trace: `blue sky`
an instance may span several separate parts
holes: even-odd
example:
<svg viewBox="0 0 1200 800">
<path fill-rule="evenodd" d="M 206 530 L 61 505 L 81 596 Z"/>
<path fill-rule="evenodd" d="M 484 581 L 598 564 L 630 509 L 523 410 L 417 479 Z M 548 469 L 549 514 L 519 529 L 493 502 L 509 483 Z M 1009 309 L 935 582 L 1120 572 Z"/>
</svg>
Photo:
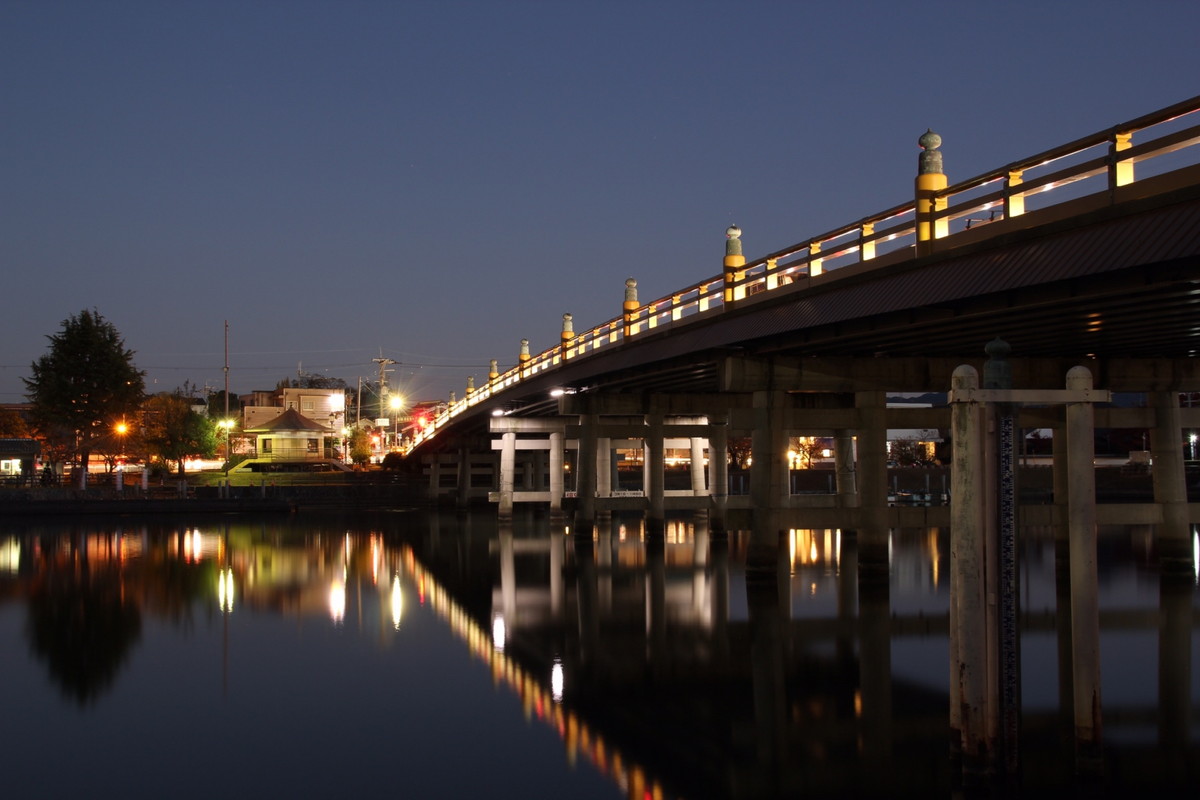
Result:
<svg viewBox="0 0 1200 800">
<path fill-rule="evenodd" d="M 911 194 L 921 132 L 938 131 L 952 183 L 1200 93 L 1200 4 L 1190 0 L 1127 2 L 847 2 L 417 1 L 0 2 L 0 255 L 8 288 L 0 342 L 0 402 L 21 402 L 29 366 L 68 316 L 94 307 L 121 331 L 152 391 L 192 385 L 223 387 L 224 323 L 228 320 L 232 391 L 268 388 L 299 370 L 356 380 L 376 376 L 374 357 L 400 361 L 389 379 L 416 399 L 438 399 L 485 375 L 489 358 L 511 366 L 524 336 L 536 352 L 557 342 L 563 312 L 572 312 L 578 332 L 620 314 L 625 278 L 637 277 L 644 302 L 720 272 L 726 226 L 739 223 L 750 259 L 905 201 Z"/>
</svg>

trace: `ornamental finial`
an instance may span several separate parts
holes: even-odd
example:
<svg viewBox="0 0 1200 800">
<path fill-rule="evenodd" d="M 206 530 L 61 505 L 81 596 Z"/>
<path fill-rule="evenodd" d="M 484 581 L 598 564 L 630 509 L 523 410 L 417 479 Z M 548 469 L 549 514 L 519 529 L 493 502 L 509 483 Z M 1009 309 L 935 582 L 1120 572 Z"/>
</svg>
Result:
<svg viewBox="0 0 1200 800">
<path fill-rule="evenodd" d="M 742 255 L 742 245 L 740 239 L 742 230 L 735 224 L 726 229 L 726 235 L 727 239 L 726 246 L 726 256 L 738 256 Z"/>
<path fill-rule="evenodd" d="M 943 139 L 929 128 L 926 133 L 920 136 L 918 142 L 922 150 L 919 159 L 919 174 L 943 174 L 943 160 L 940 148 Z"/>
</svg>

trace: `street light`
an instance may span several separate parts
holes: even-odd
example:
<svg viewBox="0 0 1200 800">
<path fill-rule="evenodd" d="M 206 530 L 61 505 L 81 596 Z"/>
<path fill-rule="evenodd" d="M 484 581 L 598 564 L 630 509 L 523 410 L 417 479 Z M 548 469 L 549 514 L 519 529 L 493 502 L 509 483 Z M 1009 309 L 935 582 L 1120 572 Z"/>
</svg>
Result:
<svg viewBox="0 0 1200 800">
<path fill-rule="evenodd" d="M 394 394 L 389 397 L 389 406 L 392 412 L 393 440 L 393 446 L 398 448 L 397 425 L 397 418 L 400 410 L 404 404 L 404 400 L 402 395 Z"/>
<path fill-rule="evenodd" d="M 232 430 L 235 425 L 235 421 L 231 418 L 226 418 L 218 421 L 218 426 L 224 431 L 225 439 L 225 462 L 224 467 L 227 476 L 231 457 L 231 434 Z"/>
<path fill-rule="evenodd" d="M 114 426 L 114 430 L 119 438 L 120 446 L 119 450 L 118 463 L 116 466 L 116 476 L 115 481 L 118 492 L 123 491 L 123 467 L 125 443 L 125 439 L 128 429 L 126 422 L 123 419 Z"/>
</svg>

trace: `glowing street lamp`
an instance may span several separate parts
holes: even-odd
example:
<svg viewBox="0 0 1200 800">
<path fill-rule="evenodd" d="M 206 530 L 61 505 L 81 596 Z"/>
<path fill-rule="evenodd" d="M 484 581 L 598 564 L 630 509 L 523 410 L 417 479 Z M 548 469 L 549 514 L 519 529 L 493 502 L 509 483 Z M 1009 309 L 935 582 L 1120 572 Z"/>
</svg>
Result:
<svg viewBox="0 0 1200 800">
<path fill-rule="evenodd" d="M 115 479 L 118 492 L 123 491 L 123 474 L 122 470 L 123 466 L 125 445 L 125 437 L 128 431 L 128 427 L 124 419 L 114 425 L 114 431 L 119 438 L 120 444 L 118 462 L 116 466 L 116 475 Z"/>
<path fill-rule="evenodd" d="M 225 469 L 227 475 L 231 456 L 231 434 L 236 422 L 231 418 L 226 418 L 221 420 L 216 424 L 224 431 L 225 443 Z"/>
<path fill-rule="evenodd" d="M 398 415 L 404 404 L 404 400 L 402 395 L 394 394 L 389 397 L 389 406 L 392 413 L 391 417 L 393 428 L 393 445 L 398 448 L 397 421 Z"/>
</svg>

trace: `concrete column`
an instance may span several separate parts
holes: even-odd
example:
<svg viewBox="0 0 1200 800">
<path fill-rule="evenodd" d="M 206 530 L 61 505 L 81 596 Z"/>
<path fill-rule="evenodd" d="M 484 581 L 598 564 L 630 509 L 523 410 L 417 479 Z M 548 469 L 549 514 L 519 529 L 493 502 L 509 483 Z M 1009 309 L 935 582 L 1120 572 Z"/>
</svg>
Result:
<svg viewBox="0 0 1200 800">
<path fill-rule="evenodd" d="M 889 529 L 886 523 L 888 487 L 887 482 L 887 442 L 886 395 L 883 391 L 856 392 L 856 403 L 859 419 L 859 432 L 857 444 L 857 481 L 859 492 L 860 521 L 859 544 L 859 574 L 881 573 L 881 578 L 886 579 L 888 567 L 888 543 Z"/>
<path fill-rule="evenodd" d="M 727 501 L 728 503 L 728 421 L 723 415 L 719 418 L 710 416 L 709 457 L 709 482 L 711 501 L 711 518 L 710 522 L 713 533 L 721 534 L 725 532 Z"/>
<path fill-rule="evenodd" d="M 564 461 L 564 434 L 560 432 L 550 432 L 550 437 L 548 485 L 550 496 L 550 507 L 552 515 L 561 514 L 564 491 L 563 483 Z"/>
<path fill-rule="evenodd" d="M 1061 549 L 1065 554 L 1068 550 L 1066 516 L 1069 468 L 1067 456 L 1066 429 L 1065 424 L 1054 429 L 1052 435 L 1052 476 L 1053 496 L 1056 514 L 1055 536 L 1056 550 Z"/>
<path fill-rule="evenodd" d="M 590 541 L 594 528 L 595 518 L 596 470 L 596 444 L 597 418 L 595 414 L 582 414 L 580 418 L 580 430 L 576 463 L 576 479 L 577 505 L 575 525 L 577 535 L 584 535 Z"/>
<path fill-rule="evenodd" d="M 980 403 L 957 401 L 952 404 L 951 419 L 953 448 L 951 494 L 950 702 L 951 743 L 961 757 L 965 779 L 973 780 L 988 773 L 994 763 L 994 743 L 988 734 L 988 656 L 986 578 L 987 485 L 985 461 L 986 411 Z M 978 372 L 968 364 L 955 369 L 952 378 L 952 390 L 966 390 L 979 388 Z"/>
<path fill-rule="evenodd" d="M 751 438 L 752 459 L 751 466 L 751 488 L 756 520 L 764 513 L 774 517 L 775 513 L 786 507 L 789 494 L 787 460 L 787 430 L 784 423 L 784 413 L 786 406 L 786 393 L 781 391 L 758 391 L 753 394 L 754 427 Z M 754 529 L 762 529 L 772 536 L 776 533 L 774 526 L 756 521 Z"/>
<path fill-rule="evenodd" d="M 1076 771 L 1089 775 L 1098 774 L 1102 767 L 1101 698 L 1097 555 L 1097 523 L 1095 498 L 1094 443 L 1094 409 L 1090 402 L 1068 403 L 1066 410 L 1066 442 L 1069 463 L 1067 508 L 1070 567 L 1076 756 Z M 1092 375 L 1086 367 L 1076 366 L 1067 372 L 1066 386 L 1068 390 L 1092 390 Z"/>
<path fill-rule="evenodd" d="M 648 457 L 646 463 L 649 510 L 647 521 L 648 533 L 661 535 L 665 528 L 665 458 L 663 418 L 661 414 L 649 414 L 646 419 L 648 424 L 646 443 Z"/>
<path fill-rule="evenodd" d="M 436 502 L 438 498 L 440 489 L 440 454 L 434 452 L 430 459 L 429 470 L 428 498 Z"/>
<path fill-rule="evenodd" d="M 834 451 L 837 503 L 840 508 L 858 507 L 859 501 L 854 452 L 854 441 L 852 432 L 847 430 L 836 430 L 834 437 Z"/>
<path fill-rule="evenodd" d="M 1155 502 L 1162 507 L 1163 524 L 1158 528 L 1156 546 L 1163 569 L 1185 572 L 1192 572 L 1192 557 L 1189 538 L 1190 531 L 1184 459 L 1182 426 L 1177 392 L 1151 392 L 1149 399 L 1155 411 L 1155 425 L 1151 431 L 1152 471 Z"/>
<path fill-rule="evenodd" d="M 699 437 L 691 437 L 690 442 L 690 471 L 692 492 L 696 496 L 704 496 L 708 493 L 705 483 L 704 456 L 705 440 Z"/>
<path fill-rule="evenodd" d="M 510 431 L 502 434 L 502 444 L 500 464 L 499 499 L 499 505 L 498 514 L 501 521 L 511 521 L 513 512 L 513 499 L 515 472 L 516 442 L 516 433 Z"/>
<path fill-rule="evenodd" d="M 611 439 L 607 437 L 598 437 L 596 445 L 596 460 L 595 469 L 597 489 L 596 493 L 598 497 L 610 497 L 612 493 L 612 473 L 611 464 L 612 458 Z"/>
<path fill-rule="evenodd" d="M 458 507 L 463 508 L 468 505 L 471 481 L 471 460 L 469 448 L 461 447 L 458 454 L 458 468 L 457 472 L 458 478 L 456 496 Z"/>
</svg>

